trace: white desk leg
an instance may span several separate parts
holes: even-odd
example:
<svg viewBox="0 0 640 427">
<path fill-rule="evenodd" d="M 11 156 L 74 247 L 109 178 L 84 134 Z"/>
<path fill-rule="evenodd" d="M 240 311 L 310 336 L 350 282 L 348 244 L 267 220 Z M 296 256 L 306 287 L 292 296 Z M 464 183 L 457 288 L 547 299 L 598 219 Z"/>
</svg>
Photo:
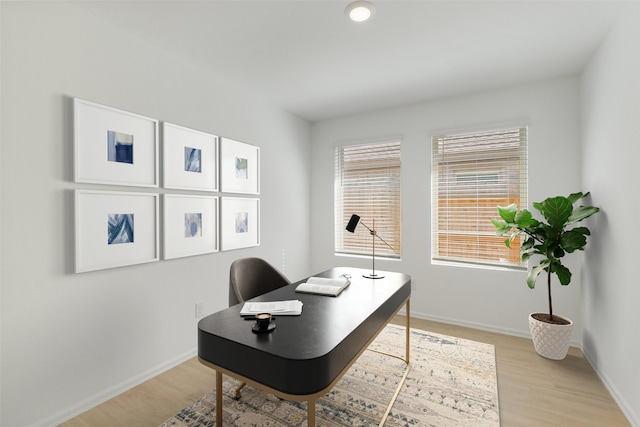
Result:
<svg viewBox="0 0 640 427">
<path fill-rule="evenodd" d="M 316 424 L 315 419 L 316 414 L 315 407 L 315 398 L 308 400 L 308 419 L 307 426 L 310 427 L 315 427 Z"/>
<path fill-rule="evenodd" d="M 223 425 L 222 421 L 223 419 L 222 396 L 222 373 L 216 370 L 216 426 L 219 427 Z"/>
</svg>

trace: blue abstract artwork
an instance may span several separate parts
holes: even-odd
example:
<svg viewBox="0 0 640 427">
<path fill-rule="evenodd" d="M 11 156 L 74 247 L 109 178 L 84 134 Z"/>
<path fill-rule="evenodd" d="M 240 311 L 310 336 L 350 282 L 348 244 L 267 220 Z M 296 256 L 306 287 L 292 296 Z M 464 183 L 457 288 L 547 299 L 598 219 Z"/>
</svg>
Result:
<svg viewBox="0 0 640 427">
<path fill-rule="evenodd" d="M 248 179 L 248 160 L 243 158 L 237 158 L 236 156 L 235 163 L 235 174 L 236 178 L 243 179 Z"/>
<path fill-rule="evenodd" d="M 201 149 L 194 148 L 185 146 L 184 148 L 185 154 L 185 171 L 190 172 L 202 173 L 201 166 L 201 155 L 202 157 Z"/>
<path fill-rule="evenodd" d="M 134 214 L 108 214 L 108 245 L 128 243 L 134 243 Z"/>
<path fill-rule="evenodd" d="M 198 237 L 202 237 L 202 213 L 185 213 L 185 238 Z"/>
<path fill-rule="evenodd" d="M 133 135 L 112 131 L 107 131 L 107 141 L 108 161 L 122 163 L 133 164 Z"/>
<path fill-rule="evenodd" d="M 235 218 L 235 225 L 236 233 L 246 233 L 249 231 L 248 228 L 248 212 L 237 212 Z"/>
</svg>

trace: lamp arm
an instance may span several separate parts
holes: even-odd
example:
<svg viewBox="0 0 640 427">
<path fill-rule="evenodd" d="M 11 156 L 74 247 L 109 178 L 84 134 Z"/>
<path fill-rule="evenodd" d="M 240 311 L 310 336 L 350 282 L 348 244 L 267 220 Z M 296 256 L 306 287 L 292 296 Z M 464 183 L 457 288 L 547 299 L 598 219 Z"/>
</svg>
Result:
<svg viewBox="0 0 640 427">
<path fill-rule="evenodd" d="M 374 235 L 384 243 L 391 249 L 395 252 L 395 249 L 387 242 L 377 234 L 376 230 L 374 230 L 369 227 L 364 223 L 361 221 L 359 221 L 363 226 L 369 230 L 370 234 Z"/>
</svg>

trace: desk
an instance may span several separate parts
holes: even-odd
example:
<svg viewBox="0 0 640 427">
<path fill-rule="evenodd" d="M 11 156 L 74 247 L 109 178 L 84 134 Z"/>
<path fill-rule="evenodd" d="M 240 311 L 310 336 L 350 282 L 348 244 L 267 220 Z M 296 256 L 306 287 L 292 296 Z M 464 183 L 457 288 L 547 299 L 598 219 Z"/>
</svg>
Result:
<svg viewBox="0 0 640 427">
<path fill-rule="evenodd" d="M 201 319 L 198 325 L 198 355 L 202 363 L 216 370 L 216 425 L 222 426 L 222 373 L 289 400 L 308 401 L 308 426 L 315 426 L 315 400 L 329 391 L 402 307 L 406 305 L 406 337 L 405 360 L 407 367 L 403 381 L 409 370 L 409 344 L 411 277 L 401 273 L 383 272 L 385 279 L 367 279 L 361 276 L 369 270 L 342 267 L 328 270 L 314 276 L 335 278 L 343 274 L 351 275 L 351 284 L 337 297 L 296 293 L 295 288 L 299 282 L 273 291 L 256 298 L 251 301 L 266 301 L 300 299 L 304 304 L 301 316 L 276 316 L 276 328 L 272 333 L 254 334 L 251 329 L 253 322 L 240 318 L 241 303 Z M 392 402 L 384 417 L 388 415 Z"/>
</svg>

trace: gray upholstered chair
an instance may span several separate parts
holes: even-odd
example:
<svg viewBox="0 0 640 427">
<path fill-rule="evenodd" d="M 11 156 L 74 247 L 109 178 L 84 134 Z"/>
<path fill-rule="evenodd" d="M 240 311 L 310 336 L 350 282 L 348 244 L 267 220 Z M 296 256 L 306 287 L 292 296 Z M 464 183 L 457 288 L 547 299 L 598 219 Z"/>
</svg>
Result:
<svg viewBox="0 0 640 427">
<path fill-rule="evenodd" d="M 233 262 L 230 268 L 229 293 L 229 306 L 232 306 L 281 287 L 291 284 L 288 279 L 272 266 L 261 258 L 243 258 Z"/>
<path fill-rule="evenodd" d="M 281 287 L 291 284 L 288 279 L 272 266 L 261 258 L 243 258 L 233 262 L 230 268 L 229 291 L 229 306 L 232 306 Z M 242 382 L 237 388 L 235 394 L 236 399 L 241 398 L 241 389 L 247 384 Z"/>
</svg>

